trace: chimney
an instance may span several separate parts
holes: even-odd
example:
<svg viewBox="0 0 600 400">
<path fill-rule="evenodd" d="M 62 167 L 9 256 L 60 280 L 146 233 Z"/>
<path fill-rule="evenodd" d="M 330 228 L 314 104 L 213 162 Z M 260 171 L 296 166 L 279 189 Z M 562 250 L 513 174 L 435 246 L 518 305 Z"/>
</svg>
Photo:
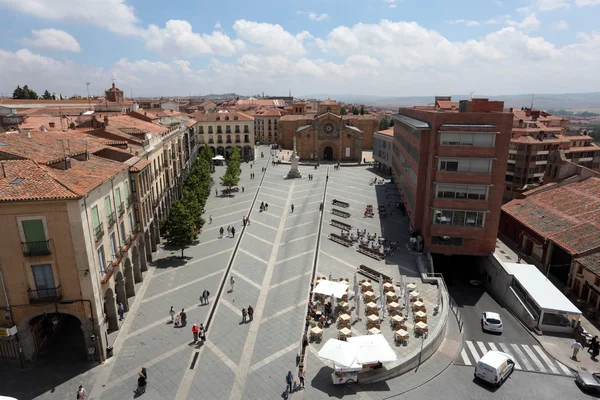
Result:
<svg viewBox="0 0 600 400">
<path fill-rule="evenodd" d="M 463 113 L 466 112 L 467 112 L 468 106 L 468 100 L 460 100 L 459 103 L 459 112 Z"/>
<path fill-rule="evenodd" d="M 71 168 L 71 159 L 68 155 L 65 159 L 65 170 L 67 170 Z"/>
<path fill-rule="evenodd" d="M 50 128 L 54 128 L 55 126 L 55 122 L 49 122 L 49 126 Z"/>
<path fill-rule="evenodd" d="M 105 127 L 109 126 L 109 119 L 107 115 L 105 115 L 103 121 L 104 119 L 104 123 Z"/>
<path fill-rule="evenodd" d="M 518 127 L 520 128 L 523 127 L 523 119 L 519 119 Z"/>
<path fill-rule="evenodd" d="M 511 107 L 509 110 L 509 112 L 513 113 L 511 112 L 513 112 L 513 108 Z"/>
</svg>

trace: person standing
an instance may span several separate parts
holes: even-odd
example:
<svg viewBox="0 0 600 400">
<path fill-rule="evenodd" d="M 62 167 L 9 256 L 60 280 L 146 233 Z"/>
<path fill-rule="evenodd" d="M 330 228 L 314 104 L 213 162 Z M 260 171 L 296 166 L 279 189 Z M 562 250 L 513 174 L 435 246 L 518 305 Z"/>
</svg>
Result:
<svg viewBox="0 0 600 400">
<path fill-rule="evenodd" d="M 77 399 L 85 399 L 87 395 L 87 393 L 83 386 L 84 385 L 80 385 L 77 391 Z"/>
<path fill-rule="evenodd" d="M 206 341 L 205 330 L 202 323 L 201 322 L 198 330 L 198 334 L 201 341 L 201 343 L 204 343 Z"/>
<path fill-rule="evenodd" d="M 209 217 L 209 223 L 212 224 L 212 221 L 213 219 L 211 214 Z"/>
<path fill-rule="evenodd" d="M 588 353 L 592 353 L 593 349 L 593 347 L 598 340 L 598 336 L 597 335 L 593 337 L 591 341 L 590 346 L 588 349 Z"/>
<path fill-rule="evenodd" d="M 242 308 L 242 323 L 246 323 L 247 319 L 247 312 L 246 308 Z"/>
<path fill-rule="evenodd" d="M 253 315 L 254 311 L 251 305 L 249 305 L 247 310 L 249 319 L 249 321 L 252 321 L 253 319 Z"/>
<path fill-rule="evenodd" d="M 230 292 L 233 292 L 234 288 L 234 285 L 235 281 L 233 276 L 231 276 L 230 279 Z"/>
<path fill-rule="evenodd" d="M 286 380 L 288 393 L 292 393 L 293 385 L 293 375 L 291 371 L 288 371 L 288 372 L 286 376 Z"/>
<path fill-rule="evenodd" d="M 298 376 L 299 376 L 300 381 L 300 385 L 303 389 L 305 386 L 305 372 L 304 368 L 300 368 Z"/>
<path fill-rule="evenodd" d="M 572 343 L 571 348 L 573 348 L 573 353 L 571 358 L 576 361 L 578 361 L 577 356 L 578 353 L 583 347 L 581 343 L 578 341 L 576 340 Z"/>
<path fill-rule="evenodd" d="M 186 326 L 187 318 L 187 316 L 183 308 L 182 309 L 180 314 L 181 326 Z"/>
<path fill-rule="evenodd" d="M 222 238 L 223 236 L 224 231 L 223 227 L 220 227 L 219 234 L 219 238 Z"/>
<path fill-rule="evenodd" d="M 294 211 L 294 206 L 295 205 L 291 204 L 291 213 L 295 212 Z"/>
<path fill-rule="evenodd" d="M 199 329 L 197 325 L 195 324 L 193 324 L 192 329 L 193 337 L 193 341 L 195 344 L 198 340 Z"/>
<path fill-rule="evenodd" d="M 118 305 L 118 311 L 119 319 L 121 322 L 124 318 L 124 307 L 122 303 L 120 301 Z"/>
<path fill-rule="evenodd" d="M 174 310 L 174 308 L 172 305 L 169 311 L 169 314 L 171 318 L 171 323 L 174 323 L 175 318 L 175 314 L 176 314 Z"/>
<path fill-rule="evenodd" d="M 231 227 L 231 233 L 233 239 L 235 236 L 235 227 Z"/>
<path fill-rule="evenodd" d="M 136 391 L 134 391 L 138 394 L 142 394 L 145 393 L 146 389 L 147 381 L 147 375 L 146 368 L 142 367 L 141 371 L 137 374 L 139 375 L 138 380 L 138 387 Z"/>
<path fill-rule="evenodd" d="M 597 357 L 600 353 L 600 342 L 596 341 L 591 347 L 592 347 L 592 360 L 596 361 Z"/>
<path fill-rule="evenodd" d="M 227 227 L 228 237 L 230 237 L 231 233 L 231 228 L 232 230 L 231 226 L 229 226 Z"/>
</svg>

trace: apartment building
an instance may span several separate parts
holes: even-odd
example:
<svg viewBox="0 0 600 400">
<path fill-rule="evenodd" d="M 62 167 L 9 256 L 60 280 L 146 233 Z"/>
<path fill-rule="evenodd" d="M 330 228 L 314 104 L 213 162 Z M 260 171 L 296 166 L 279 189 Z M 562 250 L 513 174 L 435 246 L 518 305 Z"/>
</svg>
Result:
<svg viewBox="0 0 600 400">
<path fill-rule="evenodd" d="M 262 144 L 273 144 L 278 142 L 278 129 L 279 121 L 283 114 L 281 110 L 273 108 L 270 109 L 260 108 L 250 113 L 254 118 L 254 131 L 256 140 Z"/>
<path fill-rule="evenodd" d="M 129 170 L 146 171 L 148 164 L 130 153 L 123 143 L 108 143 L 78 131 L 68 130 L 51 132 L 35 131 L 10 132 L 0 135 L 0 222 L 4 237 L 0 244 L 0 265 L 3 293 L 0 297 L 0 305 L 8 317 L 0 323 L 10 335 L 0 338 L 0 351 L 3 358 L 34 359 L 55 335 L 69 335 L 79 350 L 82 358 L 105 360 L 108 333 L 118 329 L 117 304 L 121 303 L 127 311 L 129 298 L 135 295 L 135 284 L 141 282 L 147 266 L 146 241 L 135 221 L 134 197 L 137 191 L 131 184 Z"/>
<path fill-rule="evenodd" d="M 510 109 L 514 116 L 507 169 L 504 199 L 506 201 L 516 198 L 522 193 L 545 183 L 543 179 L 547 171 L 548 159 L 551 152 L 558 151 L 563 153 L 565 159 L 594 170 L 600 170 L 600 146 L 596 145 L 591 138 L 585 134 L 567 132 L 568 119 L 551 115 L 543 111 L 527 108 L 522 109 Z"/>
<path fill-rule="evenodd" d="M 254 160 L 255 154 L 255 144 L 256 140 L 254 128 L 254 117 L 244 112 L 232 110 L 221 110 L 215 113 L 202 113 L 198 112 L 193 114 L 193 118 L 197 121 L 198 143 L 199 146 L 208 145 L 216 155 L 228 156 L 230 150 L 233 146 L 238 147 L 241 156 L 243 160 L 248 161 Z"/>
<path fill-rule="evenodd" d="M 373 157 L 376 167 L 387 173 L 392 173 L 393 159 L 394 128 L 390 128 L 382 131 L 376 131 L 373 137 Z"/>
<path fill-rule="evenodd" d="M 458 110 L 447 111 L 436 106 L 428 107 L 400 108 L 398 114 L 394 115 L 393 170 L 394 180 L 411 221 L 413 232 L 422 237 L 425 250 L 433 253 L 475 255 L 485 255 L 494 250 L 500 213 L 512 123 L 512 113 L 503 112 L 503 102 L 491 102 L 484 98 L 460 102 Z"/>
</svg>

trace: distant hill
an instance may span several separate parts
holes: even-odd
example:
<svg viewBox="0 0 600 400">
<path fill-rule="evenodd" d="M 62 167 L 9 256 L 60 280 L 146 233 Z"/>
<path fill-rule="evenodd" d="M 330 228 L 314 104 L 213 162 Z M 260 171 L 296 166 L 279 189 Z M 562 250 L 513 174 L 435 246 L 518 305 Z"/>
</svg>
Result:
<svg viewBox="0 0 600 400">
<path fill-rule="evenodd" d="M 540 94 L 535 94 L 533 98 L 534 108 L 546 110 L 547 109 L 582 110 L 591 109 L 600 109 L 600 92 L 593 92 L 591 93 Z M 357 95 L 312 94 L 311 94 L 301 97 L 306 98 L 326 99 L 329 98 L 345 103 L 353 103 L 377 106 L 394 106 L 398 107 L 407 106 L 433 104 L 435 96 L 416 96 L 404 97 Z M 473 97 L 481 98 L 485 97 L 495 101 L 504 101 L 507 108 L 519 108 L 531 105 L 532 95 L 528 94 L 493 96 L 479 95 Z M 452 95 L 452 100 L 456 101 L 469 99 L 470 95 Z"/>
</svg>

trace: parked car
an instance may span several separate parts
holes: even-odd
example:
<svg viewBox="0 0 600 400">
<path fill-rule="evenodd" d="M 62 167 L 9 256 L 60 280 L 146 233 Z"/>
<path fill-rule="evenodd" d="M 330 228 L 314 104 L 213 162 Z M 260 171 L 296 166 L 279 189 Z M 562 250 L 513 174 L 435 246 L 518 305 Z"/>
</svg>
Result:
<svg viewBox="0 0 600 400">
<path fill-rule="evenodd" d="M 513 371 L 515 366 L 514 361 L 509 354 L 492 350 L 487 352 L 476 364 L 474 372 L 474 376 L 495 386 L 500 386 L 508 377 Z"/>
<path fill-rule="evenodd" d="M 502 320 L 499 314 L 494 312 L 483 312 L 481 320 L 482 329 L 486 331 L 498 333 L 502 333 L 503 329 L 503 325 Z"/>
<path fill-rule="evenodd" d="M 593 393 L 600 393 L 600 374 L 595 374 L 576 372 L 576 383 L 582 390 Z"/>
</svg>

